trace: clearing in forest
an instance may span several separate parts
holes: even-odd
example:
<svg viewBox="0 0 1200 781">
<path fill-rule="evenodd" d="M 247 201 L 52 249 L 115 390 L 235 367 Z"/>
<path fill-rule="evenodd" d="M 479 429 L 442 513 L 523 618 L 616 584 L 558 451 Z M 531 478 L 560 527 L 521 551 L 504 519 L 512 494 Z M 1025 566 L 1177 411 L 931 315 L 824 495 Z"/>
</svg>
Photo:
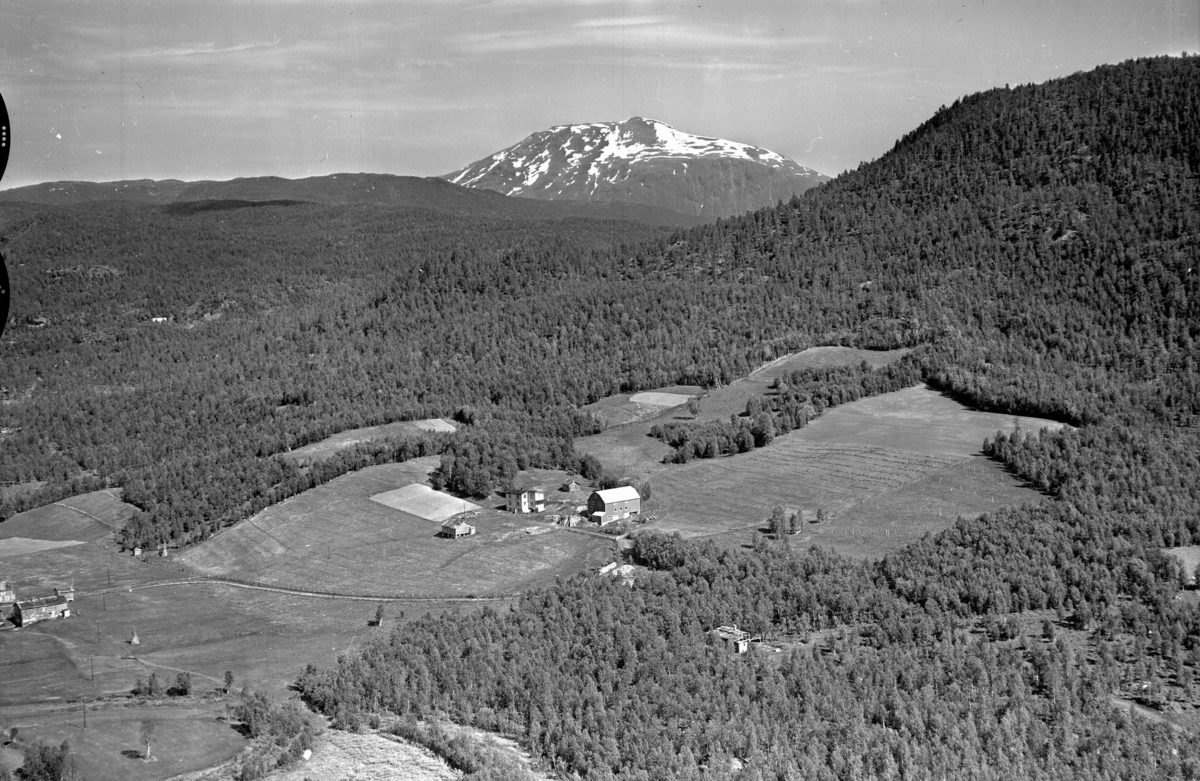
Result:
<svg viewBox="0 0 1200 781">
<path fill-rule="evenodd" d="M 607 428 L 658 418 L 672 410 L 687 403 L 689 399 L 699 395 L 703 390 L 697 386 L 670 386 L 662 388 L 630 394 L 622 394 L 606 397 L 595 402 L 581 407 L 581 411 L 589 412 L 601 419 Z"/>
<path fill-rule="evenodd" d="M 342 476 L 259 513 L 181 555 L 184 562 L 201 573 L 235 578 L 260 584 L 342 594 L 453 597 L 512 594 L 585 569 L 595 557 L 611 548 L 612 542 L 559 529 L 541 535 L 513 534 L 516 529 L 541 516 L 517 516 L 494 509 L 503 502 L 497 499 L 468 521 L 477 528 L 475 535 L 453 540 L 438 536 L 440 529 L 425 518 L 380 503 L 372 498 L 423 479 L 440 459 L 430 457 L 397 464 L 374 466 Z M 450 497 L 457 513 L 463 500 Z"/>
<path fill-rule="evenodd" d="M 395 422 L 382 425 L 345 430 L 319 441 L 282 454 L 283 457 L 304 465 L 325 461 L 342 450 L 361 444 L 390 437 L 397 438 L 420 435 L 424 433 L 453 433 L 456 429 L 454 423 L 438 418 L 420 420 Z"/>
<path fill-rule="evenodd" d="M 1184 583 L 1188 585 L 1195 585 L 1197 571 L 1200 566 L 1200 546 L 1185 546 L 1163 550 L 1167 554 L 1176 559 L 1182 567 L 1184 575 Z"/>
<path fill-rule="evenodd" d="M 898 360 L 912 350 L 908 348 L 882 351 L 837 346 L 811 347 L 779 358 L 761 367 L 745 378 L 736 381 L 727 386 L 713 389 L 704 394 L 700 400 L 699 420 L 727 420 L 730 415 L 744 413 L 748 398 L 766 394 L 775 380 L 800 369 L 856 366 L 865 361 L 874 368 L 885 366 Z"/>
<path fill-rule="evenodd" d="M 581 408 L 598 416 L 605 422 L 606 430 L 600 434 L 577 439 L 575 444 L 577 452 L 594 456 L 610 469 L 622 469 L 632 476 L 643 476 L 659 469 L 663 458 L 671 449 L 646 435 L 654 424 L 683 421 L 727 420 L 731 414 L 743 414 L 748 399 L 766 394 L 774 380 L 798 369 L 857 365 L 865 361 L 874 367 L 884 366 L 900 358 L 910 350 L 873 351 L 844 347 L 815 347 L 779 358 L 727 386 L 706 391 L 696 386 L 673 386 L 631 395 L 625 394 L 605 398 Z M 678 399 L 678 404 L 668 407 L 638 401 L 643 398 L 666 400 L 670 398 Z M 681 408 L 690 398 L 698 398 L 699 414 L 695 416 Z"/>
<path fill-rule="evenodd" d="M 652 474 L 653 505 L 648 512 L 658 516 L 657 527 L 690 536 L 723 535 L 731 541 L 748 542 L 754 530 L 766 530 L 766 521 L 775 505 L 813 517 L 820 508 L 830 517 L 822 523 L 803 522 L 792 544 L 830 546 L 852 555 L 873 556 L 901 547 L 926 533 L 950 526 L 958 515 L 976 515 L 998 507 L 1036 500 L 1041 494 L 1020 485 L 998 465 L 979 455 L 983 440 L 1019 425 L 1026 431 L 1062 427 L 1053 421 L 974 411 L 929 388 L 919 386 L 835 407 L 801 430 L 776 438 L 769 446 L 741 455 L 661 467 Z"/>
</svg>

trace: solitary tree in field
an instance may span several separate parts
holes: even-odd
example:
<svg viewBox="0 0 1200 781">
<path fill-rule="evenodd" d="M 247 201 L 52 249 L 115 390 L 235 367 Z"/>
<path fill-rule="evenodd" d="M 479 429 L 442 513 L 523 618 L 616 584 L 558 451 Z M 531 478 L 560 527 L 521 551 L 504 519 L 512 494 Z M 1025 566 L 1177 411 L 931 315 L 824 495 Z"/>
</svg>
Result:
<svg viewBox="0 0 1200 781">
<path fill-rule="evenodd" d="M 227 694 L 231 689 L 234 681 L 234 677 L 232 671 L 226 671 L 224 675 L 224 689 Z"/>
<path fill-rule="evenodd" d="M 154 736 L 155 728 L 153 721 L 145 719 L 141 721 L 139 736 L 141 741 L 145 746 L 145 751 L 144 758 L 149 760 L 151 742 Z"/>
<path fill-rule="evenodd" d="M 375 616 L 375 623 L 377 627 L 382 627 L 385 615 L 385 607 L 383 602 L 378 604 Z"/>
<path fill-rule="evenodd" d="M 786 513 L 782 506 L 776 505 L 773 509 L 769 521 L 769 529 L 773 535 L 780 536 L 786 533 Z"/>
</svg>

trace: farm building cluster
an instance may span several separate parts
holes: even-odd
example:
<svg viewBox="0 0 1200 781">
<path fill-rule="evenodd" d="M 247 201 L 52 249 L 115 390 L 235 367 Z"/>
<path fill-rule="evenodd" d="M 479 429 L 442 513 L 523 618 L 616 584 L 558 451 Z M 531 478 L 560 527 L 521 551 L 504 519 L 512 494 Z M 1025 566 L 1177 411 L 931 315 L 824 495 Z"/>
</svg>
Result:
<svg viewBox="0 0 1200 781">
<path fill-rule="evenodd" d="M 71 604 L 75 597 L 74 587 L 54 588 L 54 595 L 22 599 L 18 598 L 14 585 L 6 580 L 0 580 L 0 608 L 11 608 L 10 620 L 15 626 L 22 627 L 44 620 L 71 617 Z"/>
<path fill-rule="evenodd" d="M 630 485 L 611 489 L 594 491 L 589 495 L 586 506 L 577 507 L 574 514 L 552 515 L 551 520 L 570 527 L 576 526 L 585 519 L 599 526 L 629 519 L 641 515 L 641 497 L 637 489 Z M 514 513 L 539 513 L 545 511 L 547 502 L 545 488 L 531 486 L 520 486 L 505 491 L 505 510 Z M 574 493 L 582 490 L 582 484 L 573 479 L 568 481 L 559 489 L 565 493 Z"/>
<path fill-rule="evenodd" d="M 570 528 L 590 523 L 599 527 L 637 517 L 641 514 L 641 497 L 637 489 L 630 486 L 594 491 L 589 495 L 586 505 L 575 505 L 561 499 L 555 500 L 553 509 L 567 510 L 548 515 L 546 520 Z M 517 514 L 545 513 L 548 505 L 548 491 L 541 486 L 519 485 L 504 491 L 504 511 Z M 459 513 L 441 520 L 439 536 L 449 539 L 459 539 L 477 534 L 477 528 L 467 521 L 478 515 L 478 511 Z M 570 478 L 559 488 L 560 492 L 567 494 L 580 492 L 584 486 L 578 481 Z"/>
</svg>

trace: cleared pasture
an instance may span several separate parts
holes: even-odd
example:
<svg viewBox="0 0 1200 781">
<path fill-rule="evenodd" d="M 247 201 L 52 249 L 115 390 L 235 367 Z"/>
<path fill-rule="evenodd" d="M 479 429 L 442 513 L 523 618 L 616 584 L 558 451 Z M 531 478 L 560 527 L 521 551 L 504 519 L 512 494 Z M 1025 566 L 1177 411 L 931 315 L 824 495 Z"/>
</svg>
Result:
<svg viewBox="0 0 1200 781">
<path fill-rule="evenodd" d="M 457 429 L 452 422 L 437 418 L 420 420 L 395 422 L 382 425 L 345 430 L 319 441 L 282 454 L 286 458 L 301 464 L 309 464 L 325 461 L 340 451 L 355 445 L 392 437 L 418 436 L 424 433 L 435 432 L 451 433 Z"/>
<path fill-rule="evenodd" d="M 749 398 L 766 394 L 775 380 L 794 371 L 807 368 L 822 368 L 858 365 L 864 361 L 876 368 L 892 363 L 911 351 L 907 348 L 884 351 L 878 351 L 836 346 L 826 346 L 811 348 L 779 358 L 757 369 L 748 376 L 723 387 L 710 390 L 701 397 L 699 420 L 726 419 L 732 414 L 742 414 Z"/>
<path fill-rule="evenodd" d="M 706 391 L 696 386 L 674 386 L 636 394 L 609 397 L 581 408 L 599 416 L 605 421 L 606 430 L 600 434 L 576 439 L 576 452 L 593 455 L 608 467 L 624 469 L 633 476 L 642 477 L 658 470 L 664 456 L 672 452 L 669 447 L 648 437 L 647 433 L 654 424 L 680 420 L 727 420 L 731 414 L 743 414 L 749 397 L 765 395 L 776 378 L 801 368 L 856 365 L 864 361 L 877 368 L 899 359 L 910 350 L 873 351 L 844 347 L 815 347 L 779 358 L 727 386 Z M 694 416 L 677 408 L 635 403 L 636 398 L 648 395 L 686 395 L 699 398 L 699 414 Z"/>
<path fill-rule="evenodd" d="M 236 688 L 248 687 L 281 699 L 291 696 L 288 688 L 307 663 L 327 666 L 359 643 L 429 613 L 476 610 L 483 604 L 503 607 L 507 602 L 463 603 L 429 600 L 388 602 L 384 627 L 371 625 L 378 603 L 247 589 L 227 584 L 178 582 L 189 575 L 169 559 L 140 560 L 117 552 L 99 521 L 52 506 L 26 516 L 18 525 L 27 535 L 29 525 L 49 517 L 56 522 L 43 525 L 50 536 L 69 534 L 97 539 L 72 546 L 0 557 L 0 572 L 15 582 L 19 592 L 37 595 L 73 579 L 78 590 L 71 617 L 0 632 L 0 727 L 18 726 L 23 736 L 59 742 L 68 737 L 86 779 L 161 779 L 218 764 L 233 755 L 244 742 L 236 732 L 216 720 L 225 704 L 167 699 L 144 707 L 124 698 L 137 680 L 153 672 L 170 685 L 179 671 L 191 672 L 194 691 L 208 695 L 221 686 L 225 671 L 233 672 Z M 124 754 L 137 748 L 138 724 L 146 716 L 156 720 L 157 736 L 151 752 L 159 761 L 141 762 Z M 78 703 L 89 700 L 88 730 L 84 731 Z M 141 642 L 135 647 L 128 642 L 135 629 Z M 534 539 L 568 536 L 547 533 Z"/>
<path fill-rule="evenodd" d="M 1044 419 L 972 410 L 933 389 L 922 385 L 861 400 L 834 408 L 796 434 L 807 443 L 829 442 L 887 446 L 915 452 L 942 454 L 964 457 L 981 452 L 983 439 L 994 438 L 998 430 L 1011 434 L 1018 424 L 1026 432 L 1034 432 L 1044 428 L 1053 431 L 1061 429 L 1064 424 Z"/>
<path fill-rule="evenodd" d="M 769 446 L 742 455 L 660 468 L 652 474 L 653 508 L 658 527 L 691 536 L 721 535 L 733 542 L 748 542 L 754 529 L 763 529 L 774 505 L 811 515 L 823 508 L 831 518 L 822 524 L 805 523 L 792 542 L 830 546 L 852 555 L 875 556 L 952 524 L 959 515 L 973 515 L 1004 505 L 1038 500 L 1040 493 L 1020 485 L 1000 467 L 978 455 L 983 440 L 1001 430 L 1011 432 L 1018 421 L 1011 416 L 973 411 L 922 385 L 834 408 L 805 428 L 778 438 Z M 1024 431 L 1060 426 L 1050 421 L 1028 418 L 1019 421 Z"/>
<path fill-rule="evenodd" d="M 55 541 L 31 539 L 19 537 L 12 537 L 5 539 L 0 539 L 0 558 L 16 555 L 21 555 L 75 545 L 84 544 L 84 541 L 72 540 L 65 540 Z"/>
<path fill-rule="evenodd" d="M 1002 466 L 981 456 L 972 456 L 947 467 L 930 473 L 919 479 L 866 499 L 837 513 L 823 524 L 806 523 L 792 541 L 799 546 L 817 545 L 834 548 L 845 554 L 857 557 L 874 557 L 884 550 L 894 550 L 920 539 L 924 534 L 937 532 L 952 524 L 957 517 L 974 517 L 1006 505 L 1018 505 L 1038 500 L 1040 494 L 1016 482 Z"/>
<path fill-rule="evenodd" d="M 87 728 L 83 730 L 83 715 L 79 709 L 44 714 L 31 723 L 19 724 L 21 740 L 40 740 L 56 746 L 68 740 L 80 776 L 91 781 L 156 781 L 189 772 L 201 770 L 234 757 L 246 743 L 241 734 L 218 719 L 224 708 L 223 702 L 179 707 L 100 708 L 87 713 Z M 154 726 L 150 762 L 140 758 L 146 747 L 138 741 L 142 719 L 150 721 Z"/>
<path fill-rule="evenodd" d="M 659 407 L 670 408 L 686 404 L 692 396 L 685 394 L 654 391 L 652 392 L 641 392 L 630 396 L 630 401 L 637 404 L 644 404 Z"/>
<path fill-rule="evenodd" d="M 0 540 L 19 537 L 51 541 L 93 541 L 103 539 L 122 527 L 128 518 L 137 512 L 136 508 L 121 501 L 119 490 L 109 489 L 74 496 L 55 503 L 14 515 L 0 525 Z"/>
<path fill-rule="evenodd" d="M 603 420 L 606 428 L 610 428 L 658 418 L 669 415 L 670 410 L 687 403 L 689 399 L 702 393 L 703 389 L 698 386 L 681 386 L 677 385 L 629 394 L 622 394 L 611 396 L 581 407 L 582 411 L 589 412 Z"/>
<path fill-rule="evenodd" d="M 195 571 L 269 585 L 348 594 L 461 596 L 507 594 L 554 581 L 554 577 L 580 571 L 596 549 L 606 547 L 605 541 L 559 530 L 539 536 L 511 534 L 513 515 L 485 509 L 471 521 L 478 531 L 474 536 L 452 541 L 438 536 L 439 528 L 428 520 L 372 501 L 370 497 L 414 482 L 414 467 L 391 463 L 348 474 L 266 510 L 185 553 L 181 559 Z"/>
<path fill-rule="evenodd" d="M 954 463 L 957 459 L 918 454 L 875 446 L 828 444 L 813 445 L 797 438 L 782 437 L 769 447 L 732 457 L 694 462 L 656 474 L 652 479 L 655 510 L 662 526 L 689 535 L 703 535 L 734 527 L 762 527 L 775 504 L 797 511 L 823 508 L 828 512 L 855 505 L 860 499 L 890 491 Z"/>
</svg>

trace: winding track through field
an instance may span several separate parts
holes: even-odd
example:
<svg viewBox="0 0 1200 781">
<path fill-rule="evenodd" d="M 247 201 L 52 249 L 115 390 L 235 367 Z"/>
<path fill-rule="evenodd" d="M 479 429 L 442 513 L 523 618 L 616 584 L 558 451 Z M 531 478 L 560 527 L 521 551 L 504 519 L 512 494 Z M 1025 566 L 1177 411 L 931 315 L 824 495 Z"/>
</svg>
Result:
<svg viewBox="0 0 1200 781">
<path fill-rule="evenodd" d="M 78 592 L 77 596 L 94 596 L 103 594 L 172 586 L 215 584 L 239 588 L 302 596 L 333 599 L 380 602 L 411 602 L 415 601 L 444 602 L 469 602 L 502 601 L 520 596 L 519 592 L 510 594 L 485 596 L 437 596 L 433 595 L 411 596 L 396 596 L 360 595 L 316 592 L 284 587 L 251 584 L 216 578 L 188 578 L 148 583 L 131 586 L 112 587 L 89 592 Z"/>
</svg>

